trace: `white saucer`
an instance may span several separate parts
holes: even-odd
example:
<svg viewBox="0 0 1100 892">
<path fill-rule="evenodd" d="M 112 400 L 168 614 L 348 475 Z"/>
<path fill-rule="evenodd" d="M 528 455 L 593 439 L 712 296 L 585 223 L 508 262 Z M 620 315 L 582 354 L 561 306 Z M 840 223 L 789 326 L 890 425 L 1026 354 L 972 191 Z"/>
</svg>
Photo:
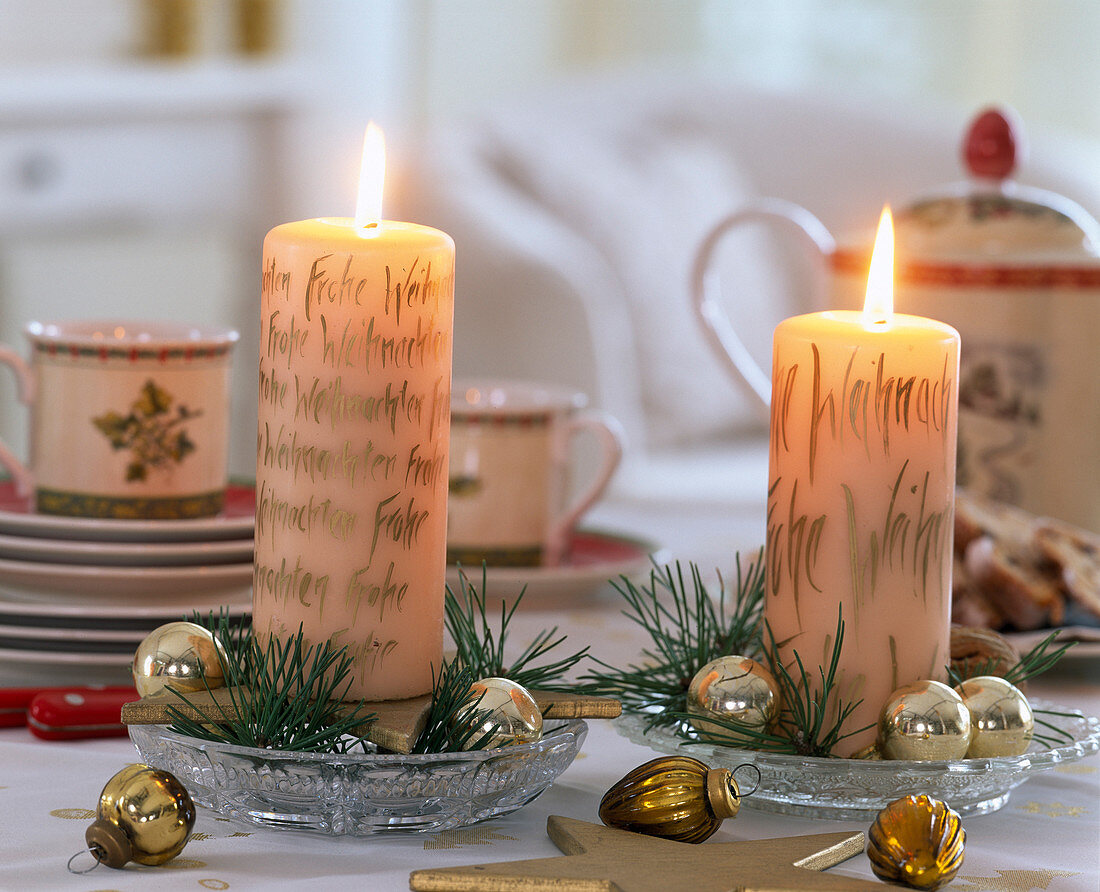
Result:
<svg viewBox="0 0 1100 892">
<path fill-rule="evenodd" d="M 253 552 L 253 538 L 230 539 L 206 542 L 88 542 L 76 540 L 46 539 L 27 536 L 11 536 L 0 534 L 0 558 L 57 564 L 133 566 L 158 566 L 203 565 L 245 562 L 251 560 Z"/>
<path fill-rule="evenodd" d="M 125 638 L 107 637 L 51 638 L 47 637 L 39 638 L 23 636 L 9 636 L 0 632 L 0 649 L 41 654 L 58 654 L 64 656 L 76 655 L 99 656 L 103 655 L 128 657 L 132 659 L 137 646 L 144 640 L 144 636 L 135 640 Z"/>
<path fill-rule="evenodd" d="M 185 610 L 199 600 L 208 603 L 215 597 L 218 603 L 240 603 L 250 595 L 253 572 L 253 562 L 205 566 L 156 567 L 125 567 L 82 565 L 58 565 L 0 559 L 0 592 L 4 601 L 48 601 L 53 604 L 87 605 L 96 601 L 118 603 L 119 598 L 131 598 L 138 604 L 154 604 L 163 609 L 170 605 Z"/>
<path fill-rule="evenodd" d="M 669 557 L 665 549 L 650 541 L 598 530 L 582 529 L 573 534 L 569 558 L 563 565 L 552 567 L 486 567 L 486 599 L 512 601 L 524 590 L 524 605 L 534 602 L 564 603 L 585 600 L 593 597 L 623 575 L 632 579 L 647 575 L 655 560 L 659 565 L 667 562 Z M 482 567 L 467 566 L 462 568 L 470 581 L 480 588 Z M 459 584 L 459 569 L 452 565 L 447 568 L 447 582 L 453 589 Z"/>
<path fill-rule="evenodd" d="M 146 623 L 147 628 L 121 629 L 100 629 L 53 627 L 45 627 L 30 625 L 13 625 L 0 622 L 0 641 L 20 641 L 19 647 L 30 646 L 25 643 L 101 641 L 128 642 L 131 648 L 142 641 L 149 631 L 161 624 L 160 622 Z M 166 622 L 181 618 L 182 614 L 177 614 Z M 15 647 L 15 644 L 5 644 L 0 647 Z"/>
<path fill-rule="evenodd" d="M 187 520 L 121 520 L 58 516 L 32 513 L 28 501 L 16 496 L 12 481 L 0 481 L 0 533 L 49 539 L 67 539 L 121 542 L 192 542 L 227 539 L 242 539 L 252 535 L 254 524 L 254 486 L 231 484 L 226 491 L 226 506 L 224 512 L 216 517 Z"/>
<path fill-rule="evenodd" d="M 57 652 L 46 650 L 0 648 L 0 663 L 8 662 L 20 664 L 46 664 L 59 667 L 92 666 L 107 667 L 116 667 L 120 669 L 128 669 L 133 661 L 133 653 L 95 653 Z"/>
<path fill-rule="evenodd" d="M 251 613 L 251 592 L 243 592 L 227 600 L 216 597 L 198 597 L 184 607 L 143 602 L 131 603 L 132 599 L 105 600 L 92 603 L 63 603 L 14 600 L 0 590 L 0 624 L 35 628 L 104 629 L 152 629 L 157 625 L 175 620 L 194 611 L 204 614 L 212 611 L 217 615 L 221 607 L 225 606 L 230 617 L 242 616 Z"/>
<path fill-rule="evenodd" d="M 1091 658 L 1100 657 L 1100 628 L 1092 626 L 1065 626 L 1056 628 L 1047 628 L 1026 632 L 1012 632 L 1004 635 L 1021 653 L 1025 653 L 1040 643 L 1054 631 L 1059 631 L 1059 638 L 1055 646 L 1071 641 L 1076 643 L 1064 654 L 1064 659 L 1075 658 Z"/>
</svg>

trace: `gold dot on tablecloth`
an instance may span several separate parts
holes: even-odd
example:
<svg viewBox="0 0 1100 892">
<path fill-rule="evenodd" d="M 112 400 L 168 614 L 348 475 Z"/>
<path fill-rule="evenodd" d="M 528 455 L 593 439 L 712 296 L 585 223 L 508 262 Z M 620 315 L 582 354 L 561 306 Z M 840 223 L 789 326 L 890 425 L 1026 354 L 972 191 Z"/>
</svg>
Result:
<svg viewBox="0 0 1100 892">
<path fill-rule="evenodd" d="M 998 877 L 983 877 L 958 875 L 953 883 L 967 882 L 966 886 L 953 885 L 954 892 L 1029 892 L 1034 889 L 1047 890 L 1056 878 L 1079 876 L 1079 872 L 1070 872 L 1055 870 L 997 870 Z"/>
<path fill-rule="evenodd" d="M 96 812 L 86 808 L 58 808 L 50 811 L 50 815 L 59 818 L 73 820 L 90 820 L 96 818 Z"/>
<path fill-rule="evenodd" d="M 158 865 L 158 869 L 167 869 L 182 870 L 208 867 L 207 863 L 200 860 L 194 859 L 180 858 L 176 858 Z"/>
<path fill-rule="evenodd" d="M 492 829 L 476 827 L 442 831 L 436 835 L 434 839 L 425 840 L 423 848 L 427 850 L 432 849 L 454 849 L 466 845 L 492 845 L 494 840 L 507 840 L 514 841 L 517 837 L 499 834 Z"/>
</svg>

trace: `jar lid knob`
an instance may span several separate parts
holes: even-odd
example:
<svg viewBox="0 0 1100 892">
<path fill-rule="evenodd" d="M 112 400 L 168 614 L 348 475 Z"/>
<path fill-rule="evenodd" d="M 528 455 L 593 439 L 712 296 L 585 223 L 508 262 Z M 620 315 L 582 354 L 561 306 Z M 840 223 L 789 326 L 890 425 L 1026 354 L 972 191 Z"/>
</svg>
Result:
<svg viewBox="0 0 1100 892">
<path fill-rule="evenodd" d="M 963 155 L 966 168 L 972 176 L 983 179 L 1004 180 L 1010 175 L 1024 156 L 1023 134 L 1015 114 L 1007 108 L 999 107 L 982 110 L 973 120 L 964 139 Z"/>
</svg>

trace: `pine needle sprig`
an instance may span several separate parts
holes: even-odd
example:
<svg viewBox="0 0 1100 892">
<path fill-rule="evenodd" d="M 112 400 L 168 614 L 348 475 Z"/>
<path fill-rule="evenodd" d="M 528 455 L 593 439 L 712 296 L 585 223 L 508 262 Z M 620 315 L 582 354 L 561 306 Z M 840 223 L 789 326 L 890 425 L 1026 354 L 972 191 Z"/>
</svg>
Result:
<svg viewBox="0 0 1100 892">
<path fill-rule="evenodd" d="M 183 714 L 176 705 L 167 706 L 172 730 L 185 735 L 241 746 L 301 752 L 344 753 L 365 742 L 356 730 L 376 717 L 363 711 L 363 700 L 349 710 L 344 702 L 350 689 L 352 662 L 345 647 L 334 648 L 330 642 L 306 646 L 301 626 L 295 635 L 285 640 L 272 635 L 262 647 L 250 632 L 238 645 L 244 649 L 219 652 L 219 659 L 230 697 L 230 708 L 196 705 L 186 694 L 169 688 L 178 698 L 200 714 L 197 720 Z"/>
<path fill-rule="evenodd" d="M 565 642 L 567 635 L 558 635 L 558 626 L 541 630 L 512 663 L 505 661 L 505 645 L 511 621 L 525 594 L 522 589 L 510 606 L 505 601 L 501 605 L 499 628 L 494 629 L 486 609 L 487 571 L 483 564 L 480 590 L 468 578 L 460 567 L 458 592 L 447 585 L 445 601 L 445 626 L 456 646 L 456 660 L 471 671 L 473 680 L 485 677 L 505 677 L 530 690 L 571 691 L 576 686 L 563 680 L 565 675 L 588 656 L 588 647 L 552 662 L 536 665 L 538 661 Z"/>
<path fill-rule="evenodd" d="M 222 607 L 215 613 L 212 609 L 205 614 L 193 610 L 187 620 L 208 630 L 221 646 L 230 660 L 240 667 L 243 674 L 248 675 L 252 648 L 253 634 L 250 617 L 242 617 L 235 619 L 231 617 L 228 608 Z"/>
<path fill-rule="evenodd" d="M 1043 715 L 1075 719 L 1079 718 L 1079 714 L 1062 712 L 1046 709 L 1033 708 L 1033 715 L 1034 726 L 1032 738 L 1050 749 L 1056 748 L 1073 742 L 1074 738 L 1069 732 L 1047 720 L 1038 716 Z"/>
<path fill-rule="evenodd" d="M 770 729 L 755 727 L 724 717 L 707 715 L 704 722 L 691 713 L 674 713 L 679 722 L 674 731 L 687 743 L 704 743 L 755 749 L 772 753 L 818 757 L 830 757 L 835 746 L 846 738 L 862 732 L 871 726 L 840 734 L 843 724 L 862 701 L 849 702 L 838 699 L 832 703 L 837 684 L 836 680 L 843 644 L 844 624 L 840 615 L 828 667 L 819 667 L 817 683 L 807 671 L 798 652 L 793 650 L 790 668 L 781 661 L 777 644 L 769 626 L 765 623 L 768 645 L 765 649 L 764 659 L 778 686 L 783 709 L 776 724 Z"/>
<path fill-rule="evenodd" d="M 841 733 L 844 725 L 863 700 L 848 701 L 841 697 L 837 688 L 837 677 L 843 646 L 845 627 L 842 610 L 838 608 L 837 626 L 827 668 L 819 666 L 817 684 L 811 679 L 797 650 L 792 650 L 793 665 L 797 667 L 797 679 L 782 661 L 777 644 L 769 624 L 764 624 L 768 642 L 765 652 L 766 661 L 779 687 L 783 706 L 778 725 L 778 734 L 787 739 L 797 755 L 827 758 L 842 740 L 859 734 L 873 727 L 869 725 Z"/>
<path fill-rule="evenodd" d="M 437 677 L 433 668 L 433 689 L 431 705 L 425 726 L 410 750 L 414 754 L 457 752 L 467 749 L 483 749 L 499 728 L 499 723 L 492 723 L 486 731 L 482 720 L 487 711 L 479 709 L 482 696 L 474 693 L 471 686 L 480 677 L 454 659 L 445 663 Z"/>
<path fill-rule="evenodd" d="M 744 569 L 738 555 L 736 591 L 730 599 L 720 575 L 718 597 L 713 599 L 696 564 L 689 564 L 687 579 L 680 563 L 652 568 L 648 584 L 636 585 L 625 576 L 611 583 L 628 604 L 622 614 L 644 630 L 652 645 L 642 650 L 643 662 L 620 669 L 593 657 L 602 669 L 581 677 L 583 691 L 618 696 L 626 710 L 650 713 L 652 725 L 675 727 L 678 723 L 676 715 L 686 709 L 686 693 L 692 678 L 702 666 L 716 657 L 734 653 L 750 656 L 760 652 L 759 626 L 764 594 L 763 552 Z"/>
<path fill-rule="evenodd" d="M 1003 673 L 1003 677 L 1012 684 L 1018 685 L 1047 671 L 1057 664 L 1077 642 L 1058 642 L 1059 630 L 1055 630 L 1032 648 L 1021 656 L 1017 662 Z M 949 685 L 955 686 L 970 678 L 986 675 L 994 675 L 998 661 L 993 658 L 985 660 L 964 662 L 947 667 Z"/>
</svg>

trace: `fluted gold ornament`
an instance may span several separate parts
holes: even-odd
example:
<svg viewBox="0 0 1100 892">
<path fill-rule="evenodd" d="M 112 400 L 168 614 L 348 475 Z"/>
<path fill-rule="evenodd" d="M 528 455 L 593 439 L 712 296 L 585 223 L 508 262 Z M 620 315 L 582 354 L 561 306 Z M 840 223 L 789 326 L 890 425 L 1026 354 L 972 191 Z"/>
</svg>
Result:
<svg viewBox="0 0 1100 892">
<path fill-rule="evenodd" d="M 917 889 L 933 890 L 953 879 L 963 862 L 966 836 L 959 815 L 945 803 L 922 794 L 906 796 L 890 803 L 879 812 L 870 830 L 867 851 L 874 873 L 884 881 L 901 883 Z"/>
<path fill-rule="evenodd" d="M 130 861 L 148 865 L 157 865 L 172 859 L 182 851 L 193 830 L 196 815 L 194 803 L 187 791 L 172 774 L 142 764 L 131 764 L 107 781 L 99 797 L 96 820 L 86 831 L 87 845 L 96 859 L 110 867 L 120 868 Z"/>
<path fill-rule="evenodd" d="M 739 744 L 751 743 L 751 738 L 706 720 L 709 716 L 736 722 L 756 731 L 764 731 L 773 726 L 779 715 L 780 707 L 780 691 L 772 673 L 756 661 L 742 655 L 727 655 L 708 662 L 695 675 L 690 683 L 686 701 L 687 711 L 700 717 L 690 722 L 698 731 L 722 737 Z"/>
<path fill-rule="evenodd" d="M 740 807 L 741 793 L 731 771 L 724 769 L 710 769 L 702 762 L 686 756 L 665 756 L 638 766 L 610 788 L 601 801 L 599 815 L 604 824 L 616 828 L 688 843 L 701 843 L 715 833 L 725 818 L 735 817 Z"/>
<path fill-rule="evenodd" d="M 163 625 L 154 630 L 141 642 L 135 654 L 132 666 L 134 684 L 142 698 L 155 693 L 169 685 L 183 694 L 222 687 L 225 683 L 218 653 L 223 648 L 208 629 L 194 623 L 181 621 Z"/>
<path fill-rule="evenodd" d="M 965 680 L 955 688 L 970 713 L 971 726 L 969 746 L 966 754 L 968 758 L 979 758 L 1020 755 L 1026 751 L 1033 735 L 1034 719 L 1029 703 L 1021 691 L 1003 678 L 995 676 L 980 676 Z"/>
<path fill-rule="evenodd" d="M 893 692 L 884 705 L 880 714 L 878 746 L 884 758 L 927 761 L 960 759 L 964 757 L 970 744 L 970 715 L 960 696 L 951 688 L 942 683 L 934 681 L 919 681 L 900 688 Z"/>
<path fill-rule="evenodd" d="M 542 716 L 534 699 L 524 687 L 506 678 L 489 677 L 476 680 L 471 687 L 474 695 L 482 697 L 475 713 L 477 728 L 465 749 L 471 749 L 480 737 L 492 731 L 492 736 L 481 748 L 487 749 L 533 742 L 540 739 L 542 731 Z"/>
</svg>

